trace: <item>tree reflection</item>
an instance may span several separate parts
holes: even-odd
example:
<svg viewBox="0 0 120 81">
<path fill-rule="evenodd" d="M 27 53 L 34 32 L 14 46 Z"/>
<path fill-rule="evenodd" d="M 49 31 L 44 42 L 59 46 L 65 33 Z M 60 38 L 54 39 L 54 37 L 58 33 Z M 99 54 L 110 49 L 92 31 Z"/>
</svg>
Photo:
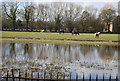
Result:
<svg viewBox="0 0 120 81">
<path fill-rule="evenodd" d="M 10 46 L 10 54 L 15 54 L 15 43 L 11 43 Z"/>
<path fill-rule="evenodd" d="M 27 58 L 28 56 L 30 60 L 31 57 L 31 60 L 33 56 L 32 52 L 33 53 L 32 47 L 33 48 L 32 44 L 30 44 L 26 43 L 25 45 L 24 43 L 24 54 Z"/>
<path fill-rule="evenodd" d="M 106 63 L 107 63 L 112 60 L 112 59 L 114 55 L 114 50 L 111 50 L 114 48 L 111 46 L 104 46 L 106 45 L 100 47 L 100 58 Z"/>
<path fill-rule="evenodd" d="M 24 54 L 28 53 L 29 47 L 30 46 L 26 43 L 24 46 Z"/>
<path fill-rule="evenodd" d="M 88 54 L 92 51 L 94 50 L 94 46 L 88 45 L 81 45 L 80 48 L 80 50 L 84 57 L 85 58 L 87 54 Z"/>
</svg>

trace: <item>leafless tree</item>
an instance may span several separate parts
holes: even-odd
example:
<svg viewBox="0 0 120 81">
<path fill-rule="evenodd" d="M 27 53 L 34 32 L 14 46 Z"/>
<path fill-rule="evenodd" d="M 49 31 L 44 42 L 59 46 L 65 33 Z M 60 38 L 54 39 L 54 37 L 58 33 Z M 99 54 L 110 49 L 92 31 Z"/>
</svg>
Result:
<svg viewBox="0 0 120 81">
<path fill-rule="evenodd" d="M 64 9 L 65 7 L 64 16 L 64 22 L 66 23 L 66 27 L 67 25 L 70 32 L 72 30 L 74 26 L 74 22 L 78 20 L 81 16 L 82 8 L 82 6 L 71 3 L 66 3 Z"/>
<path fill-rule="evenodd" d="M 106 24 L 105 29 L 108 31 L 106 32 L 110 32 L 110 24 L 114 21 L 116 14 L 116 12 L 113 6 L 109 4 L 107 4 L 101 9 L 100 16 L 101 19 L 103 23 L 104 21 L 105 26 Z M 108 5 L 108 6 L 107 7 L 107 5 Z"/>
<path fill-rule="evenodd" d="M 26 23 L 26 29 L 28 30 L 30 22 L 29 24 L 30 20 L 33 25 L 32 21 L 33 23 L 35 19 L 34 17 L 35 15 L 34 16 L 35 12 L 35 8 L 33 3 L 31 2 L 25 2 L 24 5 L 24 16 Z"/>
<path fill-rule="evenodd" d="M 16 16 L 18 15 L 16 14 L 18 9 L 19 3 L 17 2 L 4 2 L 3 5 L 3 9 L 6 15 L 12 20 L 13 28 L 11 29 L 15 30 Z"/>
</svg>

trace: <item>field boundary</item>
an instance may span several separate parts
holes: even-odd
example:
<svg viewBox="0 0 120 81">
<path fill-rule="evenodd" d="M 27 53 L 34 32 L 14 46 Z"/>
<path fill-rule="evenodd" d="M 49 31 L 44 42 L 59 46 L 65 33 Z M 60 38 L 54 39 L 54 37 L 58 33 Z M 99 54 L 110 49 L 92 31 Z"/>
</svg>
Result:
<svg viewBox="0 0 120 81">
<path fill-rule="evenodd" d="M 86 40 L 74 39 L 53 39 L 41 38 L 30 38 L 18 37 L 0 37 L 1 38 L 5 39 L 3 38 L 11 39 L 30 39 L 43 40 L 60 40 L 73 41 L 81 41 L 94 42 L 120 42 L 120 41 L 116 41 L 108 40 Z"/>
</svg>

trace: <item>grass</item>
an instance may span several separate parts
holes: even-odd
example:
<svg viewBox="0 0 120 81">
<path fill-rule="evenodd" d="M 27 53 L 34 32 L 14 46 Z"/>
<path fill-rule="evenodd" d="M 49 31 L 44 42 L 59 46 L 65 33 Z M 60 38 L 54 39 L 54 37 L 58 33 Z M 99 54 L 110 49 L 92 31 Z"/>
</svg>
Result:
<svg viewBox="0 0 120 81">
<path fill-rule="evenodd" d="M 43 39 L 41 38 L 46 39 L 68 39 L 83 40 L 102 40 L 107 41 L 105 40 L 110 41 L 119 41 L 118 39 L 118 35 L 120 34 L 101 34 L 99 38 L 95 38 L 94 35 L 94 33 L 80 33 L 79 37 L 77 34 L 76 36 L 71 34 L 71 33 L 60 34 L 58 33 L 48 33 L 32 32 L 21 32 L 1 31 L 2 32 L 2 36 L 0 36 L 1 37 L 14 37 L 29 38 L 39 38 Z M 4 42 L 26 42 L 41 43 L 50 43 L 65 44 L 105 44 L 110 45 L 108 44 L 113 45 L 118 45 L 118 43 L 110 42 L 112 43 L 108 42 L 99 42 L 83 41 L 67 41 L 63 40 L 65 41 L 59 40 L 45 40 L 29 39 L 14 39 L 8 38 L 10 39 L 6 38 L 2 38 L 4 39 L 0 39 Z"/>
<path fill-rule="evenodd" d="M 14 43 L 12 42 L 25 43 L 49 43 L 62 44 L 83 44 L 96 45 L 107 45 L 118 46 L 118 43 L 114 43 L 110 42 L 112 43 L 106 42 L 86 42 L 82 41 L 84 42 L 74 41 L 69 41 L 55 40 L 50 41 L 52 40 L 40 40 L 26 39 L 8 39 L 4 38 L 6 39 L 0 39 L 1 40 L 3 41 L 1 42 L 7 42 Z"/>
</svg>

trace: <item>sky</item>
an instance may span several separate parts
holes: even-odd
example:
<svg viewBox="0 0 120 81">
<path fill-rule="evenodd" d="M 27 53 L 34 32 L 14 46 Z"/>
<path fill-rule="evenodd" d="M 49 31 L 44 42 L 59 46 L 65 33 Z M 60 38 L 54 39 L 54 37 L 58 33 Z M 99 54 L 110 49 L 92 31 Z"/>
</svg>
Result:
<svg viewBox="0 0 120 81">
<path fill-rule="evenodd" d="M 109 3 L 116 7 L 118 7 L 118 4 L 117 4 L 120 0 L 0 0 L 0 2 L 15 2 L 13 1 L 21 2 L 25 2 L 30 1 L 38 3 L 36 4 L 41 3 L 54 2 L 71 2 L 75 3 L 79 5 L 82 5 L 83 7 L 86 6 L 92 6 L 98 9 L 99 11 L 102 7 L 103 9 L 103 6 L 107 3 Z"/>
<path fill-rule="evenodd" d="M 8 1 L 6 2 L 12 1 L 16 1 L 20 2 L 29 1 L 42 2 L 116 2 L 120 1 L 120 0 L 0 0 L 0 2 L 4 2 Z"/>
</svg>

